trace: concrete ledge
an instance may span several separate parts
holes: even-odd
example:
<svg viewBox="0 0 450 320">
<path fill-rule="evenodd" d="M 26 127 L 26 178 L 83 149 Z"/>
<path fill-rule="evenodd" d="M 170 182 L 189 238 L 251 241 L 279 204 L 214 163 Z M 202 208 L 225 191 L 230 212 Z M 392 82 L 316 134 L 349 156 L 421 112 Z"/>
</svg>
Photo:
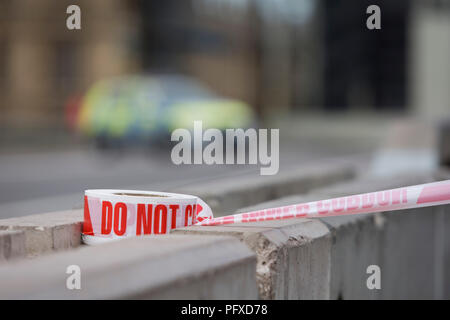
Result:
<svg viewBox="0 0 450 320">
<path fill-rule="evenodd" d="M 450 227 L 448 214 L 450 206 L 444 206 L 371 214 L 324 218 L 319 220 L 328 227 L 332 236 L 329 291 L 331 299 L 387 299 L 448 298 L 450 272 L 446 271 L 450 268 L 450 241 L 444 230 Z M 335 186 L 318 189 L 304 196 L 292 196 L 238 210 L 241 212 L 348 195 L 428 182 L 434 179 L 427 176 L 416 177 L 406 176 L 387 181 L 373 179 L 336 184 Z M 365 284 L 369 275 L 366 272 L 368 265 L 378 265 L 381 269 L 382 290 L 369 290 Z"/>
<path fill-rule="evenodd" d="M 380 294 L 375 291 L 368 290 L 366 286 L 366 267 L 371 264 L 377 264 L 373 261 L 379 261 L 379 248 L 382 244 L 379 235 L 379 226 L 380 214 L 365 214 L 359 215 L 326 218 L 313 220 L 320 224 L 329 231 L 331 242 L 329 249 L 329 261 L 317 262 L 328 266 L 329 277 L 326 290 L 330 299 L 368 299 L 375 298 Z M 319 192 L 319 195 L 315 195 L 315 189 L 311 194 L 300 196 L 292 196 L 246 208 L 239 209 L 239 212 L 245 212 L 264 208 L 275 207 L 318 200 L 328 198 L 333 196 L 327 196 Z M 317 254 L 318 257 L 326 255 L 325 253 Z M 284 220 L 287 223 L 292 220 Z"/>
<path fill-rule="evenodd" d="M 269 221 L 254 223 L 237 224 L 220 226 L 194 226 L 172 230 L 174 234 L 205 235 L 228 235 L 236 237 L 247 245 L 256 253 L 257 259 L 256 273 L 258 282 L 259 294 L 262 299 L 329 299 L 329 279 L 331 238 L 328 230 L 323 224 L 316 220 L 304 219 Z"/>
<path fill-rule="evenodd" d="M 216 216 L 220 216 L 226 210 L 234 210 L 241 207 L 265 201 L 285 195 L 305 192 L 316 187 L 350 178 L 355 174 L 351 166 L 343 164 L 334 166 L 316 165 L 273 176 L 258 176 L 222 179 L 205 184 L 201 184 L 181 190 L 172 190 L 170 191 L 197 195 L 203 198 L 212 208 Z M 80 234 L 82 229 L 83 214 L 82 209 L 59 212 L 54 212 L 0 220 L 0 230 L 24 230 L 26 234 L 26 252 L 28 256 L 34 256 L 55 250 L 61 250 L 79 246 L 81 242 Z"/>
<path fill-rule="evenodd" d="M 257 299 L 257 289 L 255 275 L 255 256 L 247 247 L 235 239 L 228 237 L 213 237 L 169 235 L 162 236 L 128 239 L 98 246 L 81 248 L 67 252 L 49 255 L 33 260 L 0 265 L 0 298 L 5 299 L 163 299 Z M 81 276 L 81 289 L 68 290 L 66 286 L 67 279 L 70 275 L 65 272 L 70 264 L 80 266 Z"/>
<path fill-rule="evenodd" d="M 55 212 L 0 220 L 0 230 L 21 230 L 25 232 L 25 250 L 27 255 L 32 256 L 47 252 L 54 250 L 61 250 L 79 246 L 81 242 L 81 234 L 83 219 L 83 210 L 69 210 L 71 211 Z"/>
<path fill-rule="evenodd" d="M 442 263 L 442 270 L 436 270 L 443 272 L 443 280 L 439 289 L 441 290 L 442 296 L 445 299 L 450 299 L 450 205 L 436 208 L 437 220 L 437 227 L 438 233 L 436 236 L 436 246 L 440 247 L 439 249 L 444 251 L 444 255 L 442 257 L 442 261 L 436 261 Z M 435 178 L 438 180 L 446 180 L 450 179 L 450 170 L 447 166 L 447 168 L 443 168 L 436 173 Z"/>
<path fill-rule="evenodd" d="M 25 256 L 25 231 L 0 231 L 0 262 L 6 260 L 13 259 Z"/>
<path fill-rule="evenodd" d="M 419 209 L 342 217 L 331 217 L 320 220 L 329 225 L 335 239 L 332 251 L 331 298 L 356 299 L 409 299 L 436 298 L 443 297 L 438 292 L 438 282 L 442 280 L 442 274 L 436 270 L 437 260 L 444 254 L 435 245 L 437 232 L 435 207 Z M 371 179 L 340 184 L 314 191 L 314 196 L 318 198 L 324 197 L 328 198 L 387 189 L 429 182 L 434 180 L 430 175 L 407 175 L 394 177 L 390 179 Z M 368 290 L 366 283 L 368 276 L 366 270 L 369 265 L 378 265 L 382 271 L 381 290 Z"/>
<path fill-rule="evenodd" d="M 333 234 L 336 239 L 332 254 L 332 297 L 348 299 L 420 299 L 443 298 L 442 292 L 440 288 L 443 277 L 442 271 L 438 270 L 444 252 L 440 246 L 436 246 L 437 238 L 441 238 L 438 221 L 440 217 L 437 211 L 444 207 L 437 207 L 414 209 L 342 218 L 336 217 L 325 218 L 321 220 L 331 226 Z M 427 175 L 413 176 L 397 176 L 391 179 L 379 180 L 357 181 L 350 183 L 340 184 L 319 190 L 313 194 L 324 195 L 328 198 L 424 183 L 434 181 L 432 177 Z M 382 273 L 381 290 L 368 290 L 366 284 L 367 275 L 366 270 L 369 265 L 379 265 Z"/>
</svg>

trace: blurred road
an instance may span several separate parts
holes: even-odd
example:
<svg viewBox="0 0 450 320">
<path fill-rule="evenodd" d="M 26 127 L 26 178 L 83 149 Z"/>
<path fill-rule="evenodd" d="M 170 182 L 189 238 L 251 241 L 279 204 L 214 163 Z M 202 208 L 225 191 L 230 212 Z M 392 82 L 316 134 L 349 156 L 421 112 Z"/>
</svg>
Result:
<svg viewBox="0 0 450 320">
<path fill-rule="evenodd" d="M 120 188 L 169 191 L 192 184 L 232 176 L 246 177 L 260 175 L 260 165 L 173 165 L 170 158 L 170 149 L 153 149 L 147 148 L 100 151 L 90 146 L 68 143 L 53 145 L 46 149 L 42 145 L 41 149 L 27 152 L 19 149 L 2 148 L 0 155 L 0 218 L 4 218 L 51 211 L 82 208 L 83 190 L 97 188 Z M 388 128 L 391 124 L 390 119 L 375 119 L 371 116 L 356 120 L 334 118 L 326 121 L 312 117 L 292 118 L 272 125 L 271 128 L 281 128 L 280 133 L 280 172 L 312 163 L 323 163 L 331 166 L 337 161 L 352 163 L 364 172 L 368 172 L 367 168 L 371 165 L 372 157 L 384 139 Z"/>
<path fill-rule="evenodd" d="M 68 150 L 0 155 L 0 218 L 4 218 L 51 211 L 82 207 L 83 191 L 89 188 L 107 188 L 150 189 L 161 191 L 167 191 L 193 183 L 225 177 L 232 175 L 240 176 L 245 175 L 259 175 L 259 165 L 185 165 L 175 166 L 170 159 L 170 150 L 163 151 L 159 150 L 130 150 L 123 153 L 109 151 L 105 152 L 87 148 Z M 337 157 L 336 152 L 332 150 L 317 149 L 303 145 L 283 143 L 280 147 L 280 171 L 286 170 L 293 165 L 297 166 L 319 161 L 331 161 L 330 156 Z"/>
</svg>

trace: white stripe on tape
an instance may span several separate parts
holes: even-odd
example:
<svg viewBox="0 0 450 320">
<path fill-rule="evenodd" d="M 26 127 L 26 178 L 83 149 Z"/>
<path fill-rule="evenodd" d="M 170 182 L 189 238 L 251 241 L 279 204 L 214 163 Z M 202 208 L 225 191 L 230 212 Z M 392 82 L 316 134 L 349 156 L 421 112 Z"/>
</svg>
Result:
<svg viewBox="0 0 450 320">
<path fill-rule="evenodd" d="M 85 196 L 84 209 L 83 240 L 86 244 L 97 244 L 121 238 L 152 234 L 165 234 L 174 228 L 192 225 L 203 220 L 212 218 L 212 212 L 208 205 L 197 197 L 188 195 L 147 191 L 127 190 L 111 190 L 101 189 L 99 190 L 85 190 Z"/>
<path fill-rule="evenodd" d="M 151 234 L 164 234 L 175 228 L 193 225 L 207 226 L 305 217 L 321 217 L 380 212 L 431 206 L 450 203 L 450 180 L 381 191 L 297 204 L 261 210 L 214 218 L 210 207 L 198 197 L 180 194 L 130 190 L 85 190 L 85 201 L 83 233 L 83 241 L 88 244 L 95 244 L 122 238 Z"/>
</svg>

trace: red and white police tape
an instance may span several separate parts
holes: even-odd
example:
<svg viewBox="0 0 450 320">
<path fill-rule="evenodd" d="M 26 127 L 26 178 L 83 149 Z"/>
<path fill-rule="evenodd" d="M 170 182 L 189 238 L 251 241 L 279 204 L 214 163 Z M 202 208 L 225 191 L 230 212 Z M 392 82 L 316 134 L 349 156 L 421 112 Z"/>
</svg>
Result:
<svg viewBox="0 0 450 320">
<path fill-rule="evenodd" d="M 126 237 L 154 234 L 166 234 L 172 229 L 179 227 L 188 226 L 206 219 L 212 219 L 212 212 L 208 205 L 197 197 L 188 195 L 148 191 L 124 190 L 114 190 L 103 189 L 99 190 L 86 190 L 84 200 L 84 221 L 82 239 L 87 244 L 95 244 Z"/>
<path fill-rule="evenodd" d="M 450 203 L 450 180 L 437 182 L 342 197 L 266 209 L 214 218 L 211 209 L 198 197 L 186 195 L 165 193 L 128 190 L 86 190 L 85 195 L 85 205 L 83 233 L 84 243 L 91 244 L 111 239 L 149 234 L 164 234 L 175 228 L 192 225 L 207 226 L 306 217 L 323 217 L 365 213 L 371 213 L 440 205 Z"/>
</svg>

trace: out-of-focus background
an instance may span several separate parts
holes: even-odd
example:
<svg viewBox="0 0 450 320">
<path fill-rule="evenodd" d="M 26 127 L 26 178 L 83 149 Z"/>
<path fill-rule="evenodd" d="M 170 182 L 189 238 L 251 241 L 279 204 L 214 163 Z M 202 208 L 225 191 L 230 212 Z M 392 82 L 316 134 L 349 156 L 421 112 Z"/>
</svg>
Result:
<svg viewBox="0 0 450 320">
<path fill-rule="evenodd" d="M 85 188 L 148 188 L 168 190 L 197 181 L 214 179 L 230 175 L 259 174 L 258 166 L 174 166 L 170 160 L 170 132 L 198 115 L 218 128 L 249 127 L 280 128 L 280 171 L 310 162 L 325 161 L 351 161 L 369 174 L 390 176 L 405 170 L 430 170 L 437 164 L 437 156 L 431 150 L 435 139 L 428 129 L 450 114 L 450 0 L 399 0 L 393 1 L 337 0 L 193 0 L 187 1 L 101 0 L 91 1 L 41 0 L 0 0 L 0 218 L 81 206 L 81 195 Z M 76 3 L 81 9 L 81 30 L 70 30 L 66 27 L 67 7 Z M 381 7 L 381 30 L 368 30 L 366 8 L 373 3 Z M 395 148 L 398 141 L 411 146 L 407 150 Z"/>
</svg>

